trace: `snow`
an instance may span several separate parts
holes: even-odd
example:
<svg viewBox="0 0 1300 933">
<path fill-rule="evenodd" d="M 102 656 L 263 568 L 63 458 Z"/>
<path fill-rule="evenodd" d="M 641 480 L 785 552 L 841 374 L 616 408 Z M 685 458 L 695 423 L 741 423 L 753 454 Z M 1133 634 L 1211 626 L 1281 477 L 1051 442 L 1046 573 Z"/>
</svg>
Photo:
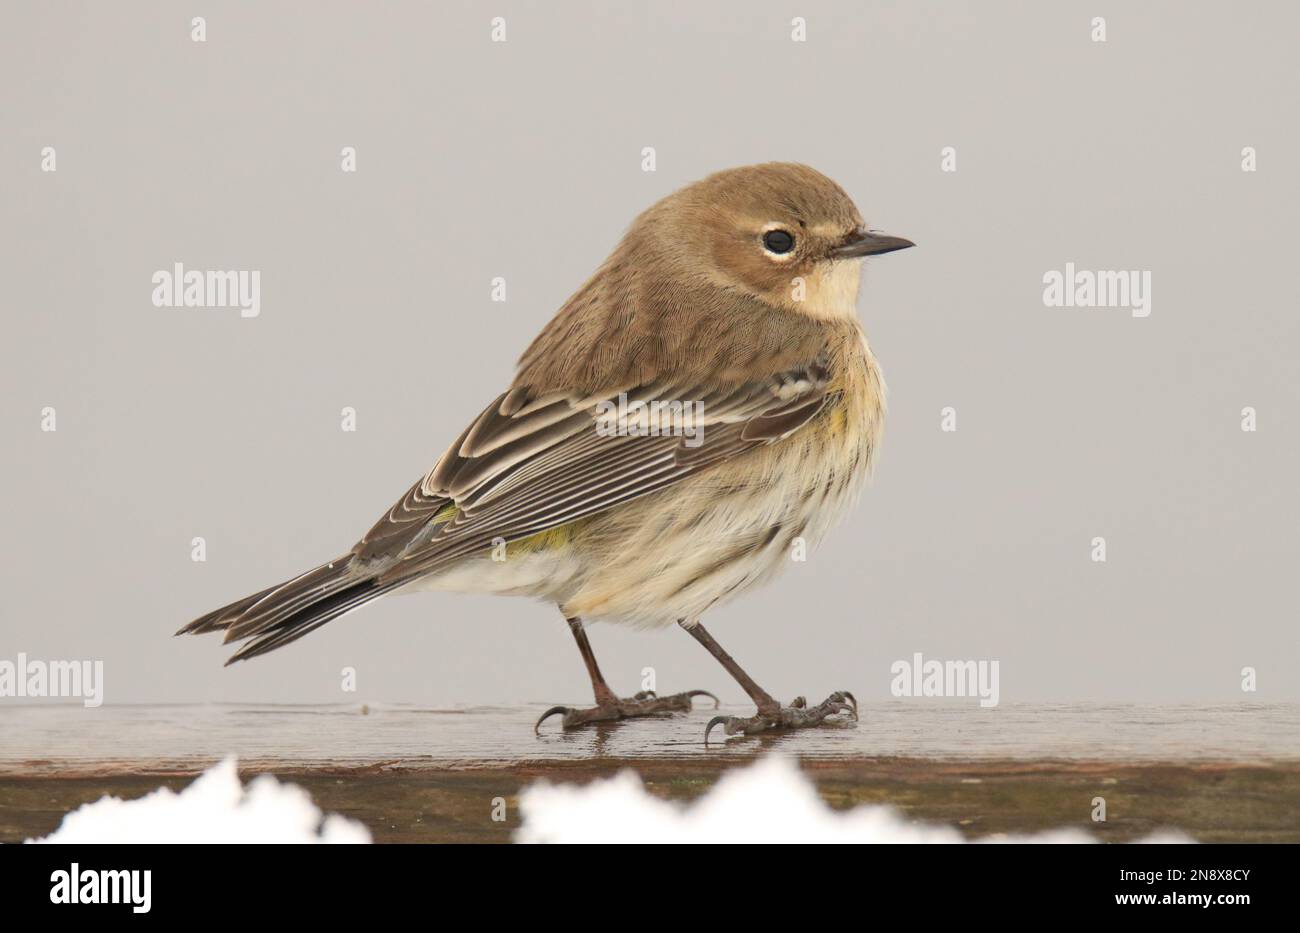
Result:
<svg viewBox="0 0 1300 933">
<path fill-rule="evenodd" d="M 706 795 L 686 807 L 648 794 L 638 776 L 629 770 L 584 786 L 537 783 L 524 790 L 519 800 L 523 823 L 515 838 L 521 843 L 961 843 L 966 840 L 954 827 L 913 823 L 889 806 L 861 806 L 845 813 L 831 810 L 819 797 L 813 785 L 788 757 L 770 756 L 747 768 L 728 771 Z M 1025 836 L 995 835 L 978 840 L 982 842 L 1087 843 L 1098 841 L 1085 831 L 1066 828 Z M 1165 832 L 1145 838 L 1142 842 L 1192 842 L 1181 834 Z"/>
<path fill-rule="evenodd" d="M 296 785 L 279 783 L 270 775 L 260 775 L 245 788 L 238 778 L 236 759 L 230 756 L 208 770 L 178 794 L 165 787 L 129 802 L 109 795 L 67 814 L 57 830 L 49 836 L 28 842 L 54 843 L 370 843 L 370 834 L 363 825 L 337 815 L 323 816 L 306 791 Z"/>
<path fill-rule="evenodd" d="M 792 759 L 774 755 L 724 774 L 713 788 L 689 806 L 665 801 L 649 793 L 632 770 L 585 785 L 532 784 L 520 794 L 521 826 L 514 841 L 526 843 L 791 843 L 963 843 L 966 838 L 951 826 L 912 822 L 890 806 L 862 806 L 842 813 L 829 809 Z M 233 757 L 216 764 L 178 794 L 164 787 L 130 802 L 109 795 L 67 814 L 56 832 L 32 843 L 367 843 L 372 840 L 364 825 L 337 815 L 323 816 L 304 789 L 263 774 L 243 787 Z M 1087 843 L 1099 841 L 1089 833 L 1071 827 L 1033 835 L 984 837 L 979 842 Z M 1184 835 L 1167 831 L 1145 838 L 1142 842 L 1192 842 Z"/>
</svg>

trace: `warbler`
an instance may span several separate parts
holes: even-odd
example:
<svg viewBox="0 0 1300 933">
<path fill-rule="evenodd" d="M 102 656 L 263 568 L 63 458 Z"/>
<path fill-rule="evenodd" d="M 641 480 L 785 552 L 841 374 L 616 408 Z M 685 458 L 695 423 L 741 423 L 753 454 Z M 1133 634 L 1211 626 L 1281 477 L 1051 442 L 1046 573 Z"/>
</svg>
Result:
<svg viewBox="0 0 1300 933">
<path fill-rule="evenodd" d="M 227 664 L 272 651 L 388 593 L 423 589 L 532 596 L 555 603 L 567 620 L 592 681 L 595 707 L 555 707 L 542 716 L 561 715 L 563 728 L 689 708 L 702 691 L 621 698 L 605 683 L 584 628 L 596 620 L 648 628 L 678 624 L 704 646 L 744 688 L 757 707 L 754 717 L 717 716 L 708 724 L 732 734 L 817 725 L 836 713 L 857 717 L 853 694 L 839 690 L 812 708 L 801 698 L 783 707 L 726 653 L 699 622 L 707 610 L 770 578 L 787 562 L 796 538 L 811 546 L 854 502 L 879 448 L 885 411 L 885 385 L 856 315 L 862 258 L 914 246 L 909 240 L 869 230 L 850 196 L 830 178 L 800 163 L 768 163 L 717 172 L 666 197 L 638 216 L 608 258 L 565 304 L 525 351 L 511 385 L 478 415 L 435 464 L 348 552 L 314 569 L 200 617 L 177 633 L 225 632 L 225 641 L 242 643 Z"/>
</svg>

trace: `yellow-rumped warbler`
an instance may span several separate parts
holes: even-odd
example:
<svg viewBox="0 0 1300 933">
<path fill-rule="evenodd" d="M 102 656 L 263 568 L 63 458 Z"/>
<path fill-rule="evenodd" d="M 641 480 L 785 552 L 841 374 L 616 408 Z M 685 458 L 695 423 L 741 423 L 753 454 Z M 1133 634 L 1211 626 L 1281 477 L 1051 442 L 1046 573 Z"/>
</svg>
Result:
<svg viewBox="0 0 1300 933">
<path fill-rule="evenodd" d="M 851 198 L 833 181 L 803 164 L 771 163 L 723 171 L 682 189 L 644 211 L 596 273 L 574 294 L 524 353 L 512 385 L 480 414 L 439 460 L 349 552 L 317 568 L 201 617 L 181 632 L 226 631 L 225 640 L 245 642 L 227 664 L 271 651 L 384 594 L 406 588 L 528 595 L 555 602 L 568 620 L 592 679 L 597 706 L 587 711 L 557 707 L 566 726 L 688 708 L 701 692 L 619 699 L 603 680 L 584 631 L 584 621 L 604 620 L 646 627 L 681 624 L 727 668 L 759 707 L 752 718 L 716 717 L 728 733 L 814 725 L 834 713 L 857 714 L 852 694 L 839 691 L 814 708 L 798 700 L 784 708 L 750 678 L 698 623 L 705 610 L 776 573 L 797 539 L 813 543 L 853 501 L 879 444 L 884 410 L 884 385 L 856 316 L 861 257 L 907 248 L 910 241 L 867 231 Z"/>
</svg>

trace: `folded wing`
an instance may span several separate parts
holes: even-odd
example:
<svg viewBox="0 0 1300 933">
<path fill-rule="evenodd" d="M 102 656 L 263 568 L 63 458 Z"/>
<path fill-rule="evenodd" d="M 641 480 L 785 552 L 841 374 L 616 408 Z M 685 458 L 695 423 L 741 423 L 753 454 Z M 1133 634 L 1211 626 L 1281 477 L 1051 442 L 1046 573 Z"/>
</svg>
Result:
<svg viewBox="0 0 1300 933">
<path fill-rule="evenodd" d="M 507 392 L 486 408 L 427 474 L 359 542 L 352 552 L 362 562 L 375 562 L 380 583 L 395 583 L 433 572 L 469 554 L 491 547 L 495 540 L 516 541 L 661 490 L 755 448 L 787 437 L 811 421 L 834 397 L 824 354 L 802 366 L 735 386 L 720 388 L 673 384 L 669 379 L 585 398 L 566 393 L 532 397 L 524 389 Z M 651 404 L 686 403 L 668 419 L 651 417 Z"/>
</svg>

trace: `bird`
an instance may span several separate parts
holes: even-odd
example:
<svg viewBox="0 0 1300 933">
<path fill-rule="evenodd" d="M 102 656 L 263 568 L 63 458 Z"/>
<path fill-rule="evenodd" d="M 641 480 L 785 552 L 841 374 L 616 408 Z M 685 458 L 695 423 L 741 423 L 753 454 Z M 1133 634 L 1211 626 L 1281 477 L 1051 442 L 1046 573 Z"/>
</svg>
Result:
<svg viewBox="0 0 1300 933">
<path fill-rule="evenodd" d="M 709 651 L 755 703 L 754 716 L 715 716 L 704 730 L 747 735 L 857 718 L 857 701 L 850 691 L 837 691 L 813 707 L 802 696 L 784 705 L 759 686 L 700 623 L 705 612 L 772 578 L 789 561 L 792 547 L 814 545 L 857 499 L 880 448 L 887 390 L 857 314 L 863 259 L 915 246 L 912 241 L 870 229 L 845 189 L 825 175 L 799 162 L 770 162 L 722 170 L 678 189 L 641 213 L 598 269 L 564 304 L 522 354 L 512 381 L 349 551 L 299 575 L 199 617 L 176 634 L 220 632 L 239 647 L 226 664 L 265 655 L 389 593 L 422 590 L 524 595 L 555 604 L 567 622 L 592 683 L 594 707 L 552 706 L 535 725 L 561 715 L 561 728 L 689 710 L 703 689 L 663 696 L 647 691 L 621 698 L 602 676 L 586 632 L 589 623 L 604 621 L 648 630 L 678 625 Z"/>
</svg>

